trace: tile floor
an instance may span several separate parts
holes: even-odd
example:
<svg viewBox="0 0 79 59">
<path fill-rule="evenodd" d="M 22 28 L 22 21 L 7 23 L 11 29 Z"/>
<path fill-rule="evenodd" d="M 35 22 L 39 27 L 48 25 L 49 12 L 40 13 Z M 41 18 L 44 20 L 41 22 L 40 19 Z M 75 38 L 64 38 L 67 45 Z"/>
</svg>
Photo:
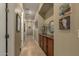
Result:
<svg viewBox="0 0 79 59">
<path fill-rule="evenodd" d="M 20 55 L 23 56 L 47 56 L 45 54 L 39 46 L 40 45 L 36 44 L 36 42 L 31 38 L 29 38 L 25 40 L 24 47 L 23 47 Z"/>
</svg>

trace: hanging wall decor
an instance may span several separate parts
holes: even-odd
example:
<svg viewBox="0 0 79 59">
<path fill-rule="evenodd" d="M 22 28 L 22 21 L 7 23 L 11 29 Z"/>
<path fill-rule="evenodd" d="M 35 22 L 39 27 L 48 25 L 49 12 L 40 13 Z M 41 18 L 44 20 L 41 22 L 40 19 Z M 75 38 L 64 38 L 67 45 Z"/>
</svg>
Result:
<svg viewBox="0 0 79 59">
<path fill-rule="evenodd" d="M 21 18 L 17 12 L 16 17 L 16 31 L 19 32 L 21 31 Z"/>
<path fill-rule="evenodd" d="M 70 22 L 71 10 L 71 5 L 68 3 L 64 3 L 60 5 L 62 6 L 59 7 L 60 12 L 59 13 L 60 18 L 59 19 L 59 29 L 62 30 L 69 30 L 70 28 Z"/>
<path fill-rule="evenodd" d="M 59 19 L 59 29 L 63 30 L 67 30 L 70 29 L 70 16 L 69 16 Z"/>
<path fill-rule="evenodd" d="M 49 31 L 50 33 L 54 33 L 54 21 L 52 21 L 54 20 L 50 21 L 48 25 Z"/>
<path fill-rule="evenodd" d="M 65 15 L 66 13 L 70 13 L 71 11 L 71 7 L 69 3 L 64 3 L 60 6 L 59 10 L 60 8 L 60 14 L 59 12 L 60 17 L 61 15 Z"/>
</svg>

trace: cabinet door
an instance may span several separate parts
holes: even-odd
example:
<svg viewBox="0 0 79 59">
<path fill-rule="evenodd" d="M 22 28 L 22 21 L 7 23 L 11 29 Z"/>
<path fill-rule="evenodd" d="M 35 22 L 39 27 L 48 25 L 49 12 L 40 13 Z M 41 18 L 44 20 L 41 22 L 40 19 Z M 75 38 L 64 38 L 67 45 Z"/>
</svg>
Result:
<svg viewBox="0 0 79 59">
<path fill-rule="evenodd" d="M 43 48 L 43 37 L 44 36 L 40 35 L 39 40 L 40 47 Z"/>
<path fill-rule="evenodd" d="M 47 39 L 48 38 L 44 37 L 44 51 L 47 55 Z"/>
<path fill-rule="evenodd" d="M 39 35 L 39 46 L 41 46 L 41 35 Z"/>
<path fill-rule="evenodd" d="M 47 55 L 49 56 L 53 56 L 54 54 L 54 44 L 53 39 L 49 39 L 48 37 L 48 51 Z"/>
<path fill-rule="evenodd" d="M 42 36 L 42 48 L 44 51 L 44 36 Z"/>
</svg>

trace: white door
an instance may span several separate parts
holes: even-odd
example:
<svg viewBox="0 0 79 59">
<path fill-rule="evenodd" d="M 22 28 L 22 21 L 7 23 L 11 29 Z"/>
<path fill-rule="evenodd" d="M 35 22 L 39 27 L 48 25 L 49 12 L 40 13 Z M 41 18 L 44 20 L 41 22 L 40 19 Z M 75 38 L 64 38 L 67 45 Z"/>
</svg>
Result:
<svg viewBox="0 0 79 59">
<path fill-rule="evenodd" d="M 6 22 L 6 18 L 5 14 L 6 16 L 5 12 L 6 14 L 5 9 L 5 4 L 4 3 L 0 3 L 0 56 L 5 56 L 6 54 L 6 41 L 5 37 L 6 31 L 6 24 L 5 26 Z"/>
</svg>

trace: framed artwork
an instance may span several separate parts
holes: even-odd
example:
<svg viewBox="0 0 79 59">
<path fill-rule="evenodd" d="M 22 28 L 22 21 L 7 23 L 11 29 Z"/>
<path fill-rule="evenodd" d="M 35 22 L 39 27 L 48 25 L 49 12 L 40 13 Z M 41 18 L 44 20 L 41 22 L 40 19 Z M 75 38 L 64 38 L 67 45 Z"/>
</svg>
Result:
<svg viewBox="0 0 79 59">
<path fill-rule="evenodd" d="M 54 21 L 50 21 L 48 26 L 50 34 L 51 33 L 55 32 L 54 31 Z"/>
<path fill-rule="evenodd" d="M 59 10 L 60 8 L 60 13 L 59 14 L 60 16 L 65 14 L 66 13 L 71 11 L 71 7 L 69 3 L 64 3 L 60 6 Z"/>
<path fill-rule="evenodd" d="M 70 29 L 70 16 L 66 16 L 66 17 L 59 19 L 59 29 L 62 30 L 66 30 Z"/>
<path fill-rule="evenodd" d="M 21 18 L 17 12 L 16 17 L 16 31 L 19 32 L 21 31 Z"/>
</svg>

